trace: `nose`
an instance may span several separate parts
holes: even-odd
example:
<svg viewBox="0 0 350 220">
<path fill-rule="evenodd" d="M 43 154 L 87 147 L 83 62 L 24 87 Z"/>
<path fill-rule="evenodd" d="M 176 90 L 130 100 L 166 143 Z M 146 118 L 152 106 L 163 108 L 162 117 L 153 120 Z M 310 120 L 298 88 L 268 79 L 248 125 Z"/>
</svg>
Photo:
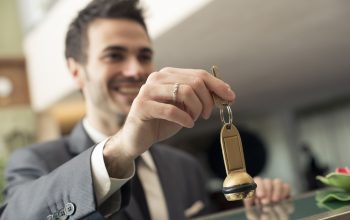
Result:
<svg viewBox="0 0 350 220">
<path fill-rule="evenodd" d="M 125 64 L 124 73 L 123 75 L 129 77 L 138 78 L 144 75 L 144 70 L 143 66 L 136 57 L 130 57 Z"/>
</svg>

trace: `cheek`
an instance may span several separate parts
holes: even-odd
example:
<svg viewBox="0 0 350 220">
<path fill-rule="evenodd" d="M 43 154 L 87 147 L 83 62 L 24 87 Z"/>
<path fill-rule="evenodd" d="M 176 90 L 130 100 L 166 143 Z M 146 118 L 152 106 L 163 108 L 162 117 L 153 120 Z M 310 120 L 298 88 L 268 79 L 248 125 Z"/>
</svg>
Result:
<svg viewBox="0 0 350 220">
<path fill-rule="evenodd" d="M 85 90 L 87 90 L 86 92 L 90 93 L 90 96 L 94 97 L 96 96 L 100 96 L 103 94 L 107 94 L 108 92 L 108 88 L 106 80 L 102 78 L 92 78 L 90 77 L 89 79 L 85 81 Z"/>
<path fill-rule="evenodd" d="M 111 74 L 105 71 L 99 71 L 94 73 L 97 73 L 92 77 L 94 78 L 90 78 L 91 84 L 91 85 L 96 87 L 95 90 L 97 89 L 101 89 L 106 90 L 108 86 L 108 84 L 111 79 Z"/>
<path fill-rule="evenodd" d="M 152 62 L 150 62 L 146 67 L 149 72 L 150 70 L 150 73 L 154 71 L 155 71 L 154 63 Z"/>
<path fill-rule="evenodd" d="M 110 64 L 104 61 L 97 59 L 96 58 L 95 62 L 91 62 L 90 65 L 87 66 L 87 70 L 89 74 L 88 73 L 90 79 L 92 80 L 101 82 L 105 82 L 112 77 L 110 76 L 112 75 L 115 68 Z"/>
<path fill-rule="evenodd" d="M 151 74 L 151 73 L 155 71 L 154 65 L 152 64 L 148 64 L 150 65 L 146 65 L 144 68 L 145 72 L 147 76 Z"/>
</svg>

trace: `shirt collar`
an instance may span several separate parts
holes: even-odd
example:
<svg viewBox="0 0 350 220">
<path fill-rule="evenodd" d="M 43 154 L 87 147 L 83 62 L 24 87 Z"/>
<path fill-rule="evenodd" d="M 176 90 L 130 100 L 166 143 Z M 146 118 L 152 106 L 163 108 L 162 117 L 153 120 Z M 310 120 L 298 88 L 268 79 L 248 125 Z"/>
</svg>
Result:
<svg viewBox="0 0 350 220">
<path fill-rule="evenodd" d="M 83 124 L 83 126 L 87 133 L 90 138 L 96 143 L 97 143 L 101 142 L 107 138 L 109 137 L 95 128 L 90 124 L 86 118 L 84 118 L 82 122 Z M 149 151 L 145 151 L 141 156 L 141 158 L 144 163 L 147 167 L 153 171 L 156 171 L 156 167 L 153 159 Z"/>
<path fill-rule="evenodd" d="M 84 118 L 83 121 L 83 126 L 90 138 L 96 143 L 98 143 L 102 141 L 108 137 L 108 136 L 99 131 L 90 124 L 86 118 Z"/>
</svg>

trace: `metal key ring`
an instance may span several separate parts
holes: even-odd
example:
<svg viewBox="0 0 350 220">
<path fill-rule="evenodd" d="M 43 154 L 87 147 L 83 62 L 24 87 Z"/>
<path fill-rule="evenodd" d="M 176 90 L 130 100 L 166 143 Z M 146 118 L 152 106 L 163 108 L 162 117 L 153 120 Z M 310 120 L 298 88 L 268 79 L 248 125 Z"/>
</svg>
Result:
<svg viewBox="0 0 350 220">
<path fill-rule="evenodd" d="M 233 116 L 232 118 L 232 113 L 231 109 L 229 105 L 226 105 L 226 107 L 228 115 L 228 121 L 229 119 L 228 124 L 231 124 L 232 124 L 233 120 L 232 121 Z M 220 108 L 220 115 L 221 121 L 225 124 L 227 124 L 226 120 L 225 119 L 224 112 L 223 108 Z"/>
</svg>

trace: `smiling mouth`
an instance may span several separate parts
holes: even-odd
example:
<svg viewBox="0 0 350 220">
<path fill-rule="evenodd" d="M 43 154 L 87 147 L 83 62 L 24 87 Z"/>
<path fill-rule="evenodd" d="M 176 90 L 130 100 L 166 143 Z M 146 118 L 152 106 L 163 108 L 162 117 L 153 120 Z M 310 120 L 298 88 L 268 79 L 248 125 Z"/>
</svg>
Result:
<svg viewBox="0 0 350 220">
<path fill-rule="evenodd" d="M 137 95 L 139 93 L 140 87 L 120 87 L 116 89 L 117 92 L 124 95 Z"/>
<path fill-rule="evenodd" d="M 110 86 L 110 89 L 114 92 L 118 93 L 125 96 L 136 96 L 139 92 L 142 85 L 143 84 L 134 84 L 130 85 L 130 84 L 128 85 L 118 85 Z"/>
<path fill-rule="evenodd" d="M 132 97 L 136 97 L 140 90 L 142 86 L 146 81 L 147 77 L 143 77 L 139 79 L 128 79 L 130 78 L 122 79 L 117 79 L 113 80 L 109 83 L 109 87 L 112 91 L 120 94 L 126 96 Z"/>
</svg>

